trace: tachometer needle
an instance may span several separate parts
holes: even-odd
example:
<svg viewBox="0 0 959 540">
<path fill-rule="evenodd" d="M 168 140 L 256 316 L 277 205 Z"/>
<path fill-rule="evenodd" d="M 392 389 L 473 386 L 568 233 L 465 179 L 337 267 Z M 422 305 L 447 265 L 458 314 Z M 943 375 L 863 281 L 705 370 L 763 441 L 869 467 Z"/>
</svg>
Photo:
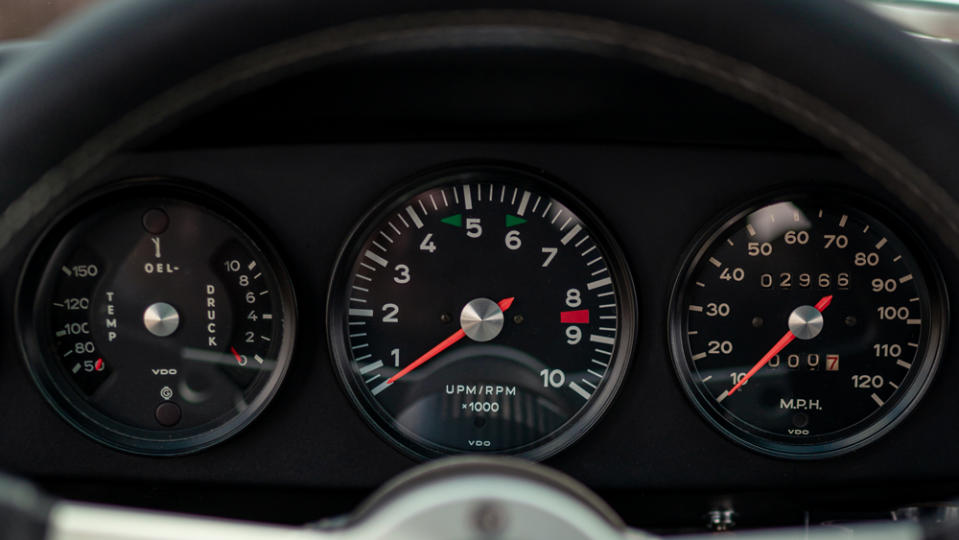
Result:
<svg viewBox="0 0 959 540">
<path fill-rule="evenodd" d="M 727 396 L 732 395 L 763 367 L 776 355 L 778 354 L 797 337 L 790 329 L 745 375 L 741 380 L 728 391 Z M 824 311 L 830 304 L 833 298 L 831 294 L 819 300 L 814 307 L 820 312 Z"/>
<path fill-rule="evenodd" d="M 465 337 L 466 335 L 463 329 L 460 329 L 411 363 L 386 381 L 389 385 L 403 377 L 437 355 L 450 347 Z M 497 302 L 498 307 L 504 312 L 508 310 L 514 301 L 514 297 L 510 297 Z"/>
</svg>

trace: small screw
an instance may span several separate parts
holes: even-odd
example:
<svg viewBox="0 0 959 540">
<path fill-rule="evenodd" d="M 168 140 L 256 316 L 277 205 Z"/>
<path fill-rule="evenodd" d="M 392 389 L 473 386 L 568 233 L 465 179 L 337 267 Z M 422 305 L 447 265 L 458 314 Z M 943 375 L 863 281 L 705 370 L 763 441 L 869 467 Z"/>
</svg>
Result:
<svg viewBox="0 0 959 540">
<path fill-rule="evenodd" d="M 847 316 L 844 321 L 847 326 L 852 327 L 856 325 L 857 324 L 857 320 L 855 317 L 851 316 Z"/>
<path fill-rule="evenodd" d="M 513 317 L 513 322 L 516 324 L 522 324 L 525 320 L 525 319 L 522 315 L 518 314 Z"/>
<path fill-rule="evenodd" d="M 752 320 L 752 325 L 756 328 L 760 328 L 764 325 L 764 321 L 763 318 L 759 317 L 754 317 Z"/>
<path fill-rule="evenodd" d="M 440 318 L 441 322 L 445 323 L 449 323 L 452 319 L 451 315 L 447 313 L 440 314 Z"/>
</svg>

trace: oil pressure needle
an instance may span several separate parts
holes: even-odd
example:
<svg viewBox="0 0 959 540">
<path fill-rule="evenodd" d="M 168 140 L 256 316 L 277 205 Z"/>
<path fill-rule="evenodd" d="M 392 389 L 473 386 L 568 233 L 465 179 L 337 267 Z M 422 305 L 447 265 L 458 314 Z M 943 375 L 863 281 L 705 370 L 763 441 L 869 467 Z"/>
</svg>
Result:
<svg viewBox="0 0 959 540">
<path fill-rule="evenodd" d="M 797 338 L 791 329 L 745 374 L 745 376 L 727 392 L 727 396 L 732 395 L 741 387 L 776 355 Z M 829 306 L 833 298 L 831 294 L 819 300 L 813 307 L 821 313 Z"/>
<path fill-rule="evenodd" d="M 387 384 L 391 384 L 398 380 L 429 360 L 450 347 L 467 336 L 465 332 L 462 328 L 444 340 L 387 380 Z M 500 310 L 504 312 L 508 310 L 514 301 L 514 297 L 509 297 L 498 302 L 497 305 Z"/>
</svg>

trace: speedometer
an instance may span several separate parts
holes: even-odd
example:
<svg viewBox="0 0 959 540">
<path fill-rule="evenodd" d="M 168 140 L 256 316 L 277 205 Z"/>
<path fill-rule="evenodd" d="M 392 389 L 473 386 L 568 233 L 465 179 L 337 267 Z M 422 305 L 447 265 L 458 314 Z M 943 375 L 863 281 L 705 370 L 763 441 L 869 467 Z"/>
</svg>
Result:
<svg viewBox="0 0 959 540">
<path fill-rule="evenodd" d="M 335 365 L 358 408 L 378 431 L 407 452 L 422 457 L 465 452 L 506 453 L 541 459 L 569 445 L 600 417 L 624 377 L 634 337 L 635 298 L 625 264 L 605 230 L 573 198 L 540 176 L 513 168 L 486 166 L 442 171 L 423 179 L 414 189 L 390 197 L 360 227 L 342 255 L 330 295 L 329 328 Z"/>
<path fill-rule="evenodd" d="M 941 277 L 919 242 L 898 219 L 871 202 L 830 194 L 776 198 L 751 207 L 722 223 L 693 250 L 674 292 L 671 307 L 671 345 L 676 367 L 690 397 L 707 419 L 734 440 L 761 452 L 784 457 L 806 458 L 833 455 L 860 447 L 889 430 L 917 403 L 934 373 L 944 342 L 945 294 Z"/>
</svg>

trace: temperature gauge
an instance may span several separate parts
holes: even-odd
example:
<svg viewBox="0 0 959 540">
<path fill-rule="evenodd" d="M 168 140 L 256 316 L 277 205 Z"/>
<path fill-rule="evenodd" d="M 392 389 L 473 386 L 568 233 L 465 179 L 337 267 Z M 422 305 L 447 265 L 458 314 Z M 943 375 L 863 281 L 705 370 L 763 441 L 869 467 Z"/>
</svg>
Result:
<svg viewBox="0 0 959 540">
<path fill-rule="evenodd" d="M 46 397 L 67 420 L 95 439 L 123 450 L 149 454 L 180 454 L 215 444 L 241 429 L 258 414 L 271 398 L 286 371 L 292 344 L 294 309 L 289 280 L 279 262 L 252 227 L 226 206 L 182 187 L 154 184 L 124 187 L 84 203 L 45 236 L 24 273 L 19 300 L 23 345 L 31 372 Z"/>
</svg>

